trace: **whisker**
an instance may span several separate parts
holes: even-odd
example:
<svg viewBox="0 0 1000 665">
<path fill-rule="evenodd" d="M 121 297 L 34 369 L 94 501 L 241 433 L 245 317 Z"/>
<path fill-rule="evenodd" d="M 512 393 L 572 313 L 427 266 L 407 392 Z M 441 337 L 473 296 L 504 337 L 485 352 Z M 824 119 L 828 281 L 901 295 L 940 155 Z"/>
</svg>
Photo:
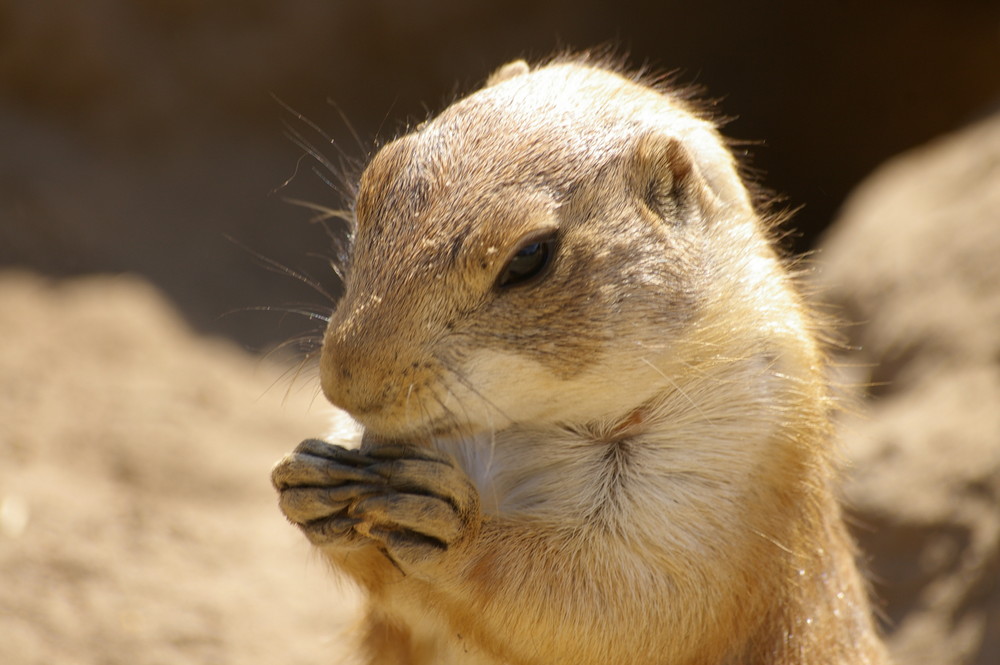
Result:
<svg viewBox="0 0 1000 665">
<path fill-rule="evenodd" d="M 331 315 L 323 313 L 329 310 L 323 308 L 315 307 L 305 304 L 297 304 L 293 306 L 268 306 L 264 305 L 256 306 L 249 306 L 237 308 L 225 312 L 222 316 L 228 316 L 233 314 L 253 311 L 274 312 L 285 314 L 294 314 L 299 315 L 311 320 L 319 321 L 325 324 L 329 323 Z"/>
<path fill-rule="evenodd" d="M 305 208 L 313 211 L 318 214 L 309 220 L 312 223 L 323 221 L 330 219 L 338 219 L 346 222 L 349 226 L 353 227 L 355 219 L 352 212 L 348 209 L 338 209 L 301 199 L 289 197 L 283 197 L 282 200 L 290 204 Z"/>
<path fill-rule="evenodd" d="M 759 530 L 754 528 L 752 532 L 775 546 L 784 552 L 793 556 L 798 553 L 793 550 L 776 539 Z"/>
<path fill-rule="evenodd" d="M 393 99 L 389 105 L 375 132 L 375 136 L 381 135 L 386 123 L 391 116 L 391 114 L 399 100 L 398 94 Z"/>
<path fill-rule="evenodd" d="M 371 148 L 372 146 L 364 144 L 351 121 L 341 107 L 331 98 L 327 98 L 327 103 L 335 109 L 350 134 L 361 152 L 365 152 Z"/>
<path fill-rule="evenodd" d="M 290 348 L 294 350 L 296 356 L 302 357 L 308 360 L 314 360 L 316 355 L 321 352 L 323 338 L 307 334 L 290 338 L 276 345 L 265 353 L 262 358 L 266 360 Z"/>
<path fill-rule="evenodd" d="M 314 406 L 316 399 L 320 397 L 323 394 L 321 385 L 318 381 L 314 383 L 313 394 L 309 401 L 309 407 L 311 408 Z"/>
<path fill-rule="evenodd" d="M 442 367 L 453 376 L 461 384 L 474 395 L 480 399 L 486 405 L 502 416 L 508 422 L 514 422 L 514 420 L 498 406 L 481 393 L 472 382 L 459 371 L 450 367 L 442 362 Z"/>
<path fill-rule="evenodd" d="M 292 366 L 287 368 L 277 377 L 271 383 L 263 392 L 261 396 L 273 389 L 281 382 L 287 381 L 288 385 L 282 399 L 282 404 L 287 401 L 296 382 L 307 368 L 316 369 L 317 365 L 315 361 L 319 349 L 315 349 L 302 355 L 299 361 Z M 282 343 L 261 357 L 261 361 L 265 360 L 282 348 L 300 342 L 301 340 L 293 338 Z"/>
<path fill-rule="evenodd" d="M 273 195 L 287 188 L 291 183 L 297 177 L 303 161 L 311 155 L 307 154 L 303 154 L 295 161 L 295 166 L 291 174 L 282 182 L 271 190 L 270 194 Z"/>
<path fill-rule="evenodd" d="M 321 227 L 336 252 L 335 258 L 315 252 L 307 253 L 307 256 L 321 258 L 327 262 L 338 277 L 343 283 L 346 272 L 345 268 L 349 261 L 348 247 L 353 237 L 353 230 L 355 223 L 353 212 L 349 209 L 336 209 L 302 199 L 284 197 L 282 200 L 290 204 L 310 210 L 316 213 L 308 221 Z M 346 238 L 344 233 L 335 233 L 326 222 L 332 219 L 343 221 L 347 226 Z"/>
<path fill-rule="evenodd" d="M 345 200 L 352 200 L 356 191 L 355 177 L 348 175 L 349 169 L 342 163 L 346 160 L 342 157 L 340 166 L 335 165 L 330 159 L 308 141 L 300 132 L 284 121 L 285 135 L 290 141 L 304 152 L 304 156 L 312 157 L 323 169 L 314 166 L 311 170 L 324 184 Z M 285 186 L 293 180 L 301 164 L 301 159 L 297 162 L 295 174 L 285 181 Z M 358 169 L 351 169 L 352 174 Z M 272 191 L 280 191 L 280 187 Z M 336 179 L 336 183 L 331 177 Z"/>
<path fill-rule="evenodd" d="M 319 177 L 332 189 L 340 195 L 346 195 L 350 186 L 345 177 L 331 160 L 310 142 L 305 137 L 300 131 L 284 120 L 282 123 L 285 129 L 285 136 L 297 147 L 323 167 L 325 171 L 321 172 L 315 168 L 311 169 Z M 334 183 L 329 179 L 331 175 L 337 179 L 339 183 Z"/>
<path fill-rule="evenodd" d="M 460 430 L 461 423 L 455 414 L 440 397 L 435 390 L 431 389 L 429 393 L 431 397 L 441 408 L 447 423 L 450 430 Z M 444 389 L 448 390 L 446 384 Z"/>
<path fill-rule="evenodd" d="M 289 380 L 285 393 L 282 400 L 282 404 L 286 403 L 296 382 L 302 375 L 303 370 L 308 366 L 315 355 L 314 353 L 304 355 L 302 358 L 295 368 L 295 369 Z"/>
<path fill-rule="evenodd" d="M 466 404 L 446 383 L 442 383 L 442 385 L 462 411 L 464 416 L 464 422 L 467 423 L 471 422 L 470 414 Z M 459 424 L 457 418 L 455 420 L 455 425 Z"/>
<path fill-rule="evenodd" d="M 414 383 L 411 381 L 408 386 L 406 396 L 404 402 L 404 414 L 408 421 L 410 417 L 410 402 L 414 388 Z"/>
<path fill-rule="evenodd" d="M 320 225 L 327 237 L 330 241 L 337 253 L 337 259 L 346 266 L 348 259 L 348 245 L 352 242 L 355 223 L 354 213 L 349 209 L 336 209 L 304 200 L 287 197 L 283 199 L 287 203 L 311 210 L 317 214 L 309 219 L 309 223 Z M 347 223 L 347 235 L 335 233 L 326 222 L 332 219 L 336 219 Z M 310 256 L 319 256 L 328 259 L 329 257 L 310 252 Z M 339 267 L 334 270 L 342 277 Z"/>
<path fill-rule="evenodd" d="M 342 163 L 340 168 L 307 139 L 301 131 L 289 122 L 282 120 L 286 135 L 292 143 L 301 149 L 323 167 L 331 175 L 337 178 L 339 184 L 334 183 L 324 174 L 313 168 L 315 174 L 332 189 L 346 198 L 353 192 L 354 184 L 346 175 L 347 170 Z M 322 138 L 325 144 L 333 146 L 338 153 L 342 162 L 349 158 L 344 151 L 331 136 L 326 133 L 316 124 L 277 97 L 272 95 L 273 99 L 287 112 L 297 120 Z M 347 122 L 349 130 L 354 131 Z"/>
<path fill-rule="evenodd" d="M 340 280 L 343 284 L 345 280 L 346 270 L 344 267 L 346 263 L 346 255 L 342 253 L 338 252 L 340 255 L 336 258 L 314 252 L 310 252 L 305 254 L 311 258 L 320 258 L 325 260 L 332 271 Z"/>
<path fill-rule="evenodd" d="M 665 373 L 654 365 L 644 357 L 640 360 L 652 369 L 666 381 L 710 424 L 714 420 L 708 416 L 701 408 L 699 404 L 670 377 Z"/>
<path fill-rule="evenodd" d="M 359 172 L 363 166 L 363 162 L 349 153 L 316 123 L 312 122 L 305 116 L 292 108 L 272 94 L 273 99 L 300 122 L 321 137 L 326 144 L 332 146 L 336 151 L 341 164 L 335 166 L 330 159 L 322 155 L 316 155 L 319 151 L 305 139 L 302 133 L 289 126 L 287 122 L 283 123 L 288 130 L 295 134 L 291 138 L 303 148 L 307 153 L 311 155 L 332 174 L 336 175 L 346 193 L 352 194 L 356 185 L 354 177 L 348 178 L 346 174 Z M 341 108 L 329 97 L 326 101 L 336 110 L 341 120 L 355 142 L 360 152 L 367 155 L 373 146 L 365 144 L 360 138 L 353 124 Z M 334 190 L 340 190 L 327 181 Z M 321 179 L 327 179 L 320 174 Z"/>
<path fill-rule="evenodd" d="M 316 124 L 311 121 L 302 114 L 294 109 L 274 94 L 271 94 L 272 99 L 288 112 L 297 118 L 301 122 L 309 127 L 332 145 L 335 141 Z"/>
<path fill-rule="evenodd" d="M 263 267 L 273 273 L 292 278 L 308 286 L 331 302 L 335 304 L 338 299 L 325 289 L 319 281 L 304 273 L 295 270 L 250 248 L 231 236 L 225 235 L 227 239 L 259 261 Z"/>
</svg>

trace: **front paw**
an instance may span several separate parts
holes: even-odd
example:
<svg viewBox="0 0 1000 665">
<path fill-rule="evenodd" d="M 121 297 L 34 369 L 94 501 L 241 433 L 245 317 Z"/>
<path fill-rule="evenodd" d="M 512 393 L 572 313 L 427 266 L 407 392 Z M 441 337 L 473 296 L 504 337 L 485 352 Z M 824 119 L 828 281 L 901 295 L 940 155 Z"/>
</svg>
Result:
<svg viewBox="0 0 1000 665">
<path fill-rule="evenodd" d="M 458 468 L 451 459 L 432 450 L 405 444 L 389 443 L 370 448 L 365 454 L 375 461 L 365 470 L 375 474 L 386 483 L 386 488 L 357 499 L 347 511 L 348 517 L 358 521 L 352 526 L 356 532 L 364 534 L 381 544 L 388 556 L 399 564 L 417 566 L 436 560 L 449 550 L 477 535 L 481 522 L 478 492 L 462 469 Z"/>
<path fill-rule="evenodd" d="M 279 493 L 279 506 L 286 517 L 300 528 L 314 545 L 339 547 L 375 544 L 396 564 L 418 565 L 431 561 L 477 534 L 481 523 L 478 492 L 467 476 L 450 458 L 425 448 L 399 443 L 384 443 L 359 452 L 317 440 L 306 440 L 272 469 L 272 483 Z"/>
<path fill-rule="evenodd" d="M 272 482 L 279 495 L 279 507 L 286 517 L 300 528 L 315 546 L 359 544 L 364 539 L 353 529 L 359 520 L 347 514 L 349 507 L 360 499 L 386 490 L 388 486 L 382 476 L 367 469 L 375 460 L 355 451 L 314 439 L 303 442 L 291 453 L 277 463 L 272 471 Z"/>
</svg>

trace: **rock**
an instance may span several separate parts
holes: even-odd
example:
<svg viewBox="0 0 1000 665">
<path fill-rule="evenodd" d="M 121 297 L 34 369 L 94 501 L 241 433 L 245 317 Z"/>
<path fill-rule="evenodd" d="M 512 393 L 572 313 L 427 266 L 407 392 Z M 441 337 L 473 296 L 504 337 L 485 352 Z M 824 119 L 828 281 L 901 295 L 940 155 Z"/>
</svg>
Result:
<svg viewBox="0 0 1000 665">
<path fill-rule="evenodd" d="M 852 464 L 846 492 L 859 540 L 870 562 L 876 594 L 883 598 L 890 645 L 899 663 L 986 665 L 1000 662 L 1000 119 L 998 115 L 894 159 L 869 178 L 849 200 L 840 219 L 823 241 L 817 262 L 821 301 L 833 306 L 835 315 L 848 323 L 842 329 L 848 349 L 837 356 L 842 381 L 857 388 L 858 404 L 843 419 L 842 432 Z"/>
</svg>

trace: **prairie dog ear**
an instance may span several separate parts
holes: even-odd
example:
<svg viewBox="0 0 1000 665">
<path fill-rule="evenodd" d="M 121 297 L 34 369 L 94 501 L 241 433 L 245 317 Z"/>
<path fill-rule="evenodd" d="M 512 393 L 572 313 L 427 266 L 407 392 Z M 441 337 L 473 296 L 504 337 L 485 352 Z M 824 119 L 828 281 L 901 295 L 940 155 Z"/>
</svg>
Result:
<svg viewBox="0 0 1000 665">
<path fill-rule="evenodd" d="M 516 77 L 530 72 L 530 68 L 525 60 L 519 59 L 508 63 L 502 66 L 491 74 L 486 83 L 486 87 L 490 87 Z"/>
<path fill-rule="evenodd" d="M 685 223 L 693 216 L 700 215 L 703 183 L 688 152 L 678 139 L 655 132 L 650 132 L 640 137 L 633 150 L 628 178 L 634 195 L 655 214 L 666 222 L 679 225 Z"/>
</svg>

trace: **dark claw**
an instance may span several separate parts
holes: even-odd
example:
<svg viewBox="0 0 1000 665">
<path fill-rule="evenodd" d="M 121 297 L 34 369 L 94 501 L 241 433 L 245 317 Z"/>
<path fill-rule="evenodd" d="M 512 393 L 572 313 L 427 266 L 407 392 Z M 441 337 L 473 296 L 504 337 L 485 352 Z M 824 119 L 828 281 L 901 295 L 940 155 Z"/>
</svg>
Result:
<svg viewBox="0 0 1000 665">
<path fill-rule="evenodd" d="M 369 469 L 387 482 L 393 489 L 402 492 L 434 497 L 451 504 L 457 511 L 464 512 L 468 507 L 470 502 L 468 481 L 464 473 L 447 464 L 437 460 L 411 459 L 397 459 L 372 465 Z"/>
<path fill-rule="evenodd" d="M 388 555 L 398 568 L 400 560 L 409 564 L 417 564 L 440 555 L 447 550 L 447 546 L 433 538 L 414 532 L 400 531 L 378 528 L 371 528 L 370 536 L 385 544 L 387 557 Z"/>
<path fill-rule="evenodd" d="M 311 543 L 315 545 L 325 545 L 333 543 L 356 542 L 361 541 L 361 536 L 354 531 L 354 526 L 358 523 L 357 519 L 344 516 L 334 516 L 310 522 L 300 526 Z"/>
<path fill-rule="evenodd" d="M 304 524 L 342 512 L 357 500 L 374 494 L 384 489 L 382 487 L 363 485 L 349 485 L 335 488 L 317 487 L 292 487 L 281 492 L 279 498 L 279 507 L 289 520 L 297 524 Z"/>
<path fill-rule="evenodd" d="M 384 480 L 380 475 L 364 468 L 345 465 L 338 460 L 303 452 L 297 450 L 277 464 L 272 471 L 272 482 L 275 488 L 282 491 L 290 487 L 315 486 L 328 486 L 349 483 L 383 484 Z"/>
<path fill-rule="evenodd" d="M 374 460 L 356 450 L 349 449 L 317 439 L 307 439 L 300 443 L 293 452 L 324 458 L 352 466 L 361 467 L 370 465 Z"/>
<path fill-rule="evenodd" d="M 446 551 L 450 544 L 459 542 L 478 515 L 478 495 L 465 473 L 448 457 L 426 447 L 379 439 L 373 435 L 366 438 L 361 452 L 314 439 L 304 441 L 272 470 L 272 481 L 279 492 L 281 511 L 302 529 L 314 545 L 347 545 L 366 542 L 382 549 L 390 561 L 411 564 L 425 561 Z"/>
<path fill-rule="evenodd" d="M 400 443 L 385 443 L 366 449 L 365 454 L 370 458 L 369 463 L 384 460 L 393 460 L 402 459 L 435 462 L 449 466 L 453 466 L 451 460 L 431 449 L 422 446 Z"/>
<path fill-rule="evenodd" d="M 409 532 L 433 539 L 443 544 L 457 540 L 461 533 L 462 523 L 450 504 L 436 498 L 411 494 L 403 494 L 390 493 L 372 495 L 359 500 L 349 508 L 348 515 L 361 519 L 372 529 L 381 528 L 403 532 Z"/>
</svg>

